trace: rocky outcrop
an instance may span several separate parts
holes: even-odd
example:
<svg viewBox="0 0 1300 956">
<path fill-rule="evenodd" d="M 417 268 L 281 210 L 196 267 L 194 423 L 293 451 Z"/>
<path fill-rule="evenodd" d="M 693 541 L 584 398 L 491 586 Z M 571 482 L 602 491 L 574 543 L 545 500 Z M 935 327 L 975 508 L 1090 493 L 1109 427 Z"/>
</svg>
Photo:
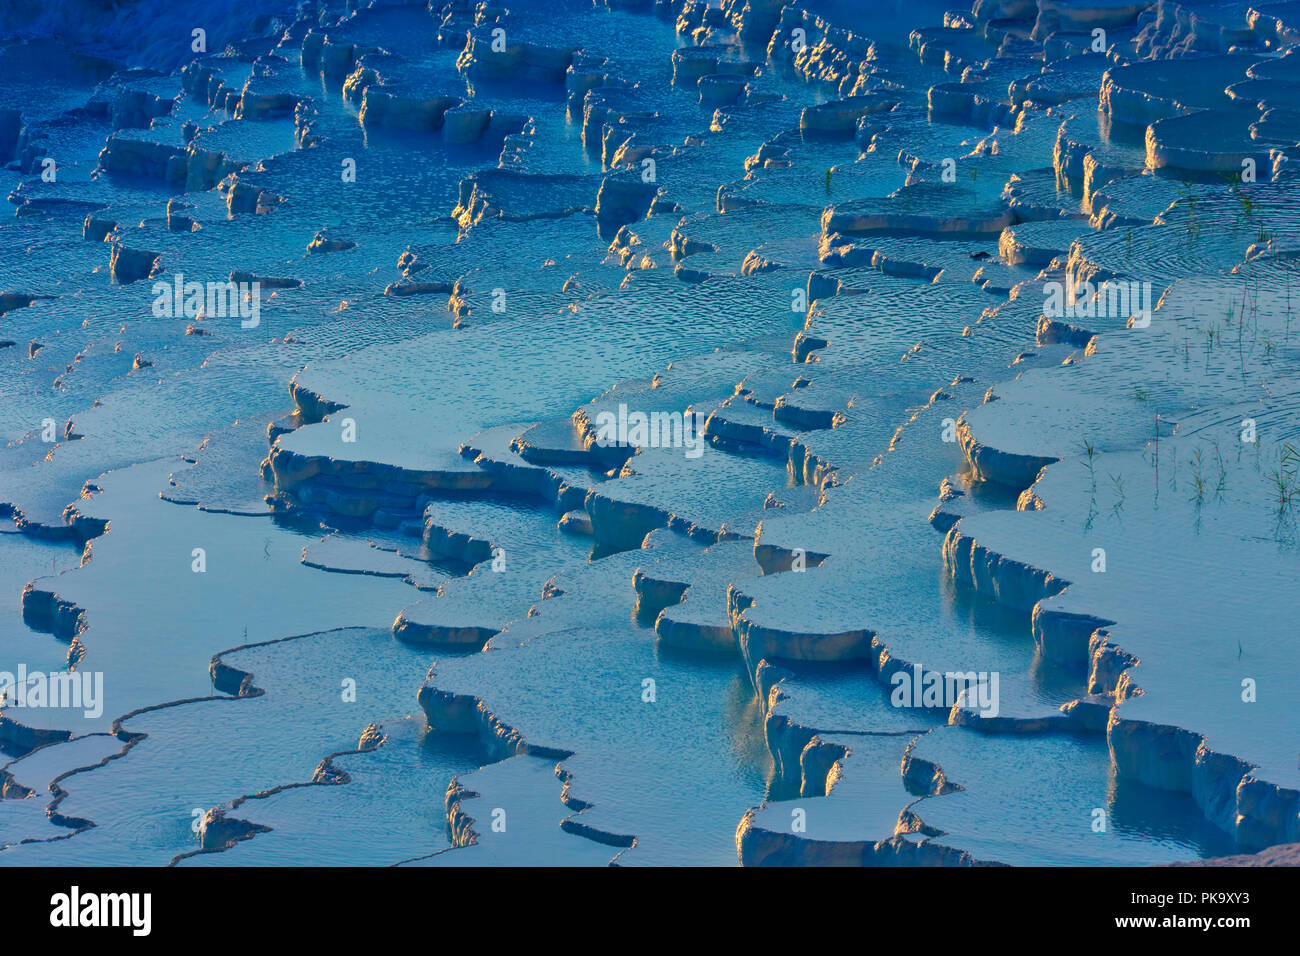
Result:
<svg viewBox="0 0 1300 956">
<path fill-rule="evenodd" d="M 151 278 L 161 271 L 160 254 L 152 251 L 127 247 L 119 242 L 113 242 L 109 267 L 111 279 L 117 284 L 127 284 L 144 279 Z"/>
</svg>

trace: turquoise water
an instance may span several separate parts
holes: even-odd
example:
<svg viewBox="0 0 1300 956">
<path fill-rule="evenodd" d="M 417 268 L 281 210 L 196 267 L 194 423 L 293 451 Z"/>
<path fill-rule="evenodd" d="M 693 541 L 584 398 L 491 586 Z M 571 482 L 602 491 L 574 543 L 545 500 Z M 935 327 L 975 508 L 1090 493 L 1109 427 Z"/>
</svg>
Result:
<svg viewBox="0 0 1300 956">
<path fill-rule="evenodd" d="M 24 729 L 5 736 L 0 769 L 34 793 L 0 801 L 0 865 L 388 865 L 402 862 L 734 865 L 737 826 L 750 808 L 800 795 L 799 752 L 809 737 L 898 736 L 872 770 L 886 778 L 883 819 L 911 802 L 890 768 L 913 737 L 942 750 L 964 795 L 927 797 L 914 811 L 959 850 L 1011 863 L 1151 863 L 1232 850 L 1186 795 L 1117 784 L 1104 734 L 983 735 L 946 725 L 948 713 L 892 708 L 880 655 L 940 667 L 1001 670 L 1008 714 L 1035 719 L 1088 692 L 1084 679 L 1043 659 L 1026 613 L 955 589 L 942 571 L 941 537 L 926 521 L 945 478 L 964 488 L 966 513 L 1014 507 L 1014 494 L 974 486 L 958 445 L 934 437 L 996 383 L 1067 359 L 1069 348 L 1036 344 L 1036 287 L 1010 300 L 976 271 L 997 261 L 998 233 L 910 227 L 825 236 L 822 210 L 843 202 L 937 218 L 995 205 L 1012 173 L 1050 173 L 1058 116 L 1036 113 L 983 149 L 991 122 L 928 110 L 928 87 L 956 79 L 907 50 L 907 27 L 941 23 L 938 7 L 865 19 L 835 2 L 808 7 L 878 41 L 870 89 L 899 103 L 834 137 L 800 133 L 801 111 L 848 93 L 727 41 L 725 23 L 693 39 L 668 20 L 572 1 L 503 19 L 511 43 L 584 50 L 572 71 L 518 81 L 491 76 L 491 60 L 462 71 L 425 5 L 374 7 L 312 27 L 336 49 L 352 44 L 393 95 L 493 113 L 476 142 L 448 143 L 442 130 L 363 125 L 339 75 L 302 65 L 304 21 L 213 64 L 231 89 L 291 96 L 300 108 L 240 120 L 183 88 L 181 74 L 114 77 L 96 63 L 51 77 L 16 45 L 0 56 L 0 107 L 17 107 L 60 171 L 0 169 L 18 214 L 0 222 L 0 291 L 40 297 L 1 316 L 0 461 L 0 670 L 101 674 L 103 711 L 4 709 Z M 686 572 L 687 624 L 744 629 L 728 586 L 755 598 L 746 620 L 789 639 L 786 656 L 663 641 L 652 615 L 636 614 L 638 572 L 664 557 Z M 228 212 L 224 188 L 188 189 L 149 170 L 96 171 L 106 137 L 178 147 L 187 122 L 263 196 L 264 212 Z M 620 403 L 712 419 L 699 463 L 669 446 L 609 460 L 585 446 L 571 415 Z M 110 276 L 113 246 L 147 252 L 156 276 L 217 283 L 239 271 L 263 278 L 259 321 L 155 315 L 153 277 Z M 672 53 L 698 45 L 746 75 L 745 98 L 718 106 L 673 78 Z M 631 169 L 612 172 L 583 130 L 582 71 L 620 111 L 607 135 L 631 140 Z M 108 103 L 119 88 L 178 99 L 151 127 L 114 130 Z M 456 777 L 484 791 L 465 802 L 480 848 L 457 847 L 443 800 Z M 834 556 L 805 577 L 760 573 L 766 546 Z M 1078 851 L 1074 805 L 1109 807 L 1115 829 L 1106 842 Z M 485 809 L 544 828 L 547 836 L 489 848 Z M 708 544 L 759 541 L 743 575 L 709 567 Z M 202 848 L 197 822 L 218 806 L 242 828 L 239 841 Z M 871 631 L 844 662 L 817 657 L 818 631 Z M 824 799 L 830 839 L 858 825 L 848 788 Z M 1095 255 L 1131 265 L 1132 249 L 1072 218 Z M 1142 210 L 1179 198 L 1175 183 L 1147 179 L 1125 201 Z M 914 198 L 954 156 L 971 184 Z M 1035 181 L 1037 198 L 1073 215 L 1080 197 Z M 597 225 L 630 181 L 623 233 Z M 459 556 L 430 547 L 426 526 L 472 544 Z M 195 231 L 168 228 L 167 201 L 184 202 Z M 1194 257 L 1186 250 L 1152 255 L 1174 277 Z M 1099 149 L 1116 164 L 1132 160 L 1132 146 L 1107 140 Z M 107 243 L 83 235 L 87 218 L 115 227 Z M 823 487 L 807 487 L 817 457 L 836 475 Z M 318 232 L 346 248 L 308 252 Z M 59 820 L 42 817 L 60 778 Z"/>
</svg>

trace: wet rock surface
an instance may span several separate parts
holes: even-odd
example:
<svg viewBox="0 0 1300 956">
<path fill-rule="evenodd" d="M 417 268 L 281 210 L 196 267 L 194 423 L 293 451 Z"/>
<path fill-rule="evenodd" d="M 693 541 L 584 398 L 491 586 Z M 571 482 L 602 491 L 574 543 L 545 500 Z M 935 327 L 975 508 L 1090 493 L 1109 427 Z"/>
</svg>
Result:
<svg viewBox="0 0 1300 956">
<path fill-rule="evenodd" d="M 0 182 L 16 214 L 0 224 L 0 679 L 0 864 L 807 865 L 1293 864 L 1300 823 L 1294 667 L 1300 481 L 1297 172 L 1300 24 L 1285 3 L 1245 16 L 1234 3 L 979 3 L 959 13 L 928 2 L 866 13 L 855 5 L 734 2 L 443 4 L 325 4 L 222 21 L 205 51 L 161 49 L 122 32 L 0 46 Z"/>
</svg>

